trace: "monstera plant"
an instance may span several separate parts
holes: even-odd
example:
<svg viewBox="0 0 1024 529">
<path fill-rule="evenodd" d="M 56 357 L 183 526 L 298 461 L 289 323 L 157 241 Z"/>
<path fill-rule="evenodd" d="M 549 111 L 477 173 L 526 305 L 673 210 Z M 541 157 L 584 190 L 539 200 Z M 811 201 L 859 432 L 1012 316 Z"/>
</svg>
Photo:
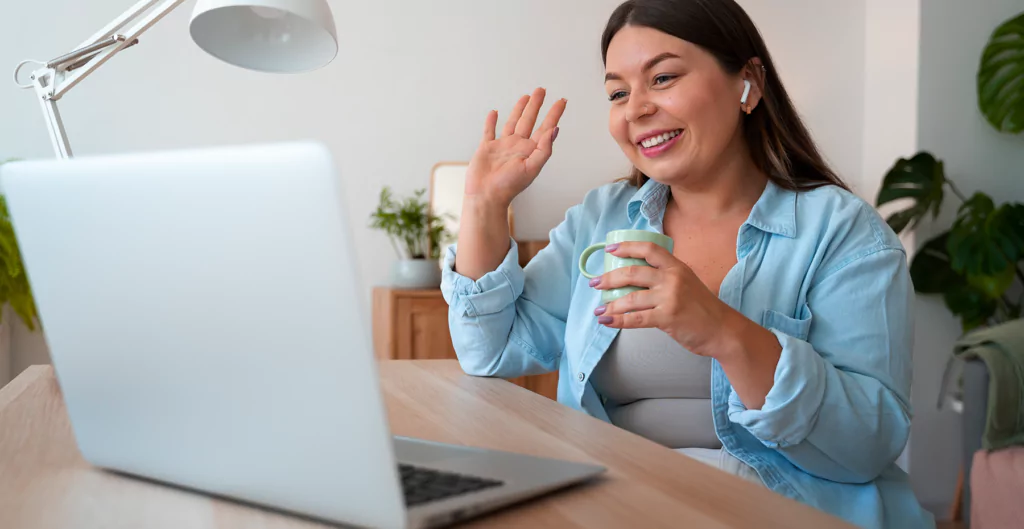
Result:
<svg viewBox="0 0 1024 529">
<path fill-rule="evenodd" d="M 977 76 L 977 94 L 979 107 L 990 124 L 1000 131 L 1015 134 L 1024 131 L 1024 13 L 1005 22 L 994 31 L 983 53 Z"/>
<path fill-rule="evenodd" d="M 910 206 L 893 214 L 886 220 L 897 233 L 914 228 L 926 216 L 938 217 L 948 188 L 959 201 L 957 216 L 951 228 L 924 243 L 911 262 L 910 271 L 917 293 L 942 295 L 948 309 L 960 318 L 965 332 L 983 325 L 994 324 L 1021 317 L 1024 294 L 1014 299 L 1011 293 L 1023 290 L 1019 285 L 1024 285 L 1024 203 L 997 203 L 987 194 L 979 191 L 968 197 L 945 174 L 942 162 L 929 152 L 920 152 L 908 159 L 899 159 L 886 175 L 876 201 L 880 205 L 899 200 L 910 199 Z M 991 125 L 1002 133 L 1017 134 L 1024 131 L 1024 12 L 999 26 L 993 33 L 982 55 L 977 75 L 979 109 Z M 1024 174 L 1015 176 L 1024 184 Z"/>
<path fill-rule="evenodd" d="M 5 198 L 0 194 L 0 307 L 8 303 L 29 329 L 34 330 L 37 317 L 36 307 L 22 261 L 21 255 L 11 222 Z M 0 165 L 6 162 L 0 159 Z"/>
</svg>

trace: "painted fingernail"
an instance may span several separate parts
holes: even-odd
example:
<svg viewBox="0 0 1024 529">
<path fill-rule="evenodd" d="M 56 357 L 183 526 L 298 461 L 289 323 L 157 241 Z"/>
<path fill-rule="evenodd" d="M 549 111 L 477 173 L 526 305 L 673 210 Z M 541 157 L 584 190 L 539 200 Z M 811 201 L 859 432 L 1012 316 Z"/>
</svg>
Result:
<svg viewBox="0 0 1024 529">
<path fill-rule="evenodd" d="M 556 140 L 559 133 L 559 127 L 555 127 L 552 136 L 552 142 L 554 142 Z"/>
<path fill-rule="evenodd" d="M 613 319 L 613 317 L 609 316 L 602 316 L 598 318 L 598 323 L 603 324 L 608 324 L 612 323 Z"/>
<path fill-rule="evenodd" d="M 599 284 L 601 280 L 600 277 L 592 278 L 589 282 L 589 286 L 594 287 L 595 287 Z"/>
<path fill-rule="evenodd" d="M 605 306 L 600 306 L 594 310 L 594 314 L 597 316 L 601 316 L 602 315 L 607 311 L 607 307 Z"/>
<path fill-rule="evenodd" d="M 606 246 L 605 251 L 608 252 L 613 252 L 617 250 L 621 244 L 617 243 L 613 243 Z"/>
</svg>

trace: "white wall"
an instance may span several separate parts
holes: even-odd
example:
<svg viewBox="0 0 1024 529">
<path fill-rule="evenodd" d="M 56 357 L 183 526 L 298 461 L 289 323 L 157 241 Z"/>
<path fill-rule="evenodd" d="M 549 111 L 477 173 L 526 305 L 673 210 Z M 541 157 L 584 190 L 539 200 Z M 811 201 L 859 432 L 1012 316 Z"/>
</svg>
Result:
<svg viewBox="0 0 1024 529">
<path fill-rule="evenodd" d="M 1024 137 L 999 134 L 987 124 L 977 108 L 975 78 L 979 58 L 990 34 L 999 23 L 1024 10 L 1024 0 L 987 0 L 983 2 L 965 2 L 961 0 L 929 0 L 921 2 L 918 122 L 919 149 L 929 151 L 945 162 L 945 171 L 967 195 L 983 190 L 997 201 L 1024 201 Z M 916 412 L 912 428 L 911 473 L 916 492 L 921 502 L 942 516 L 946 515 L 954 492 L 960 460 L 960 417 L 950 411 L 937 411 L 935 406 L 943 367 L 959 334 L 959 323 L 952 318 L 939 297 L 918 298 L 916 332 L 914 405 Z M 948 198 L 938 221 L 923 225 L 916 237 L 922 242 L 950 226 L 958 205 L 955 198 Z"/>
<path fill-rule="evenodd" d="M 920 23 L 920 0 L 866 0 L 866 25 L 864 87 L 863 174 L 856 191 L 873 203 L 885 174 L 897 158 L 911 155 L 917 146 L 918 78 Z"/>
<path fill-rule="evenodd" d="M 918 44 L 920 36 L 920 0 L 866 0 L 865 45 L 863 155 L 863 173 L 854 190 L 873 204 L 885 174 L 896 159 L 914 152 L 917 144 L 917 103 L 918 97 L 917 72 L 919 59 Z M 898 461 L 905 471 L 910 471 L 910 456 L 913 438 Z M 905 247 L 912 251 L 915 246 L 913 233 L 902 236 Z M 883 215 L 891 214 L 892 208 L 882 208 Z"/>
<path fill-rule="evenodd" d="M 856 190 L 869 187 L 873 176 L 863 173 L 863 138 L 865 93 L 863 83 L 850 81 L 863 79 L 865 64 L 865 1 L 823 2 L 819 0 L 738 0 L 759 28 L 775 61 L 781 77 L 798 110 L 827 159 L 844 179 Z"/>
<path fill-rule="evenodd" d="M 428 185 L 430 167 L 439 160 L 467 160 L 479 138 L 483 116 L 493 107 L 505 115 L 518 96 L 538 85 L 547 87 L 551 98 L 569 98 L 555 155 L 540 178 L 516 203 L 518 236 L 541 239 L 589 189 L 625 174 L 629 164 L 607 133 L 607 102 L 603 91 L 599 39 L 608 16 L 620 0 L 519 0 L 512 2 L 465 0 L 347 2 L 332 0 L 341 41 L 341 53 L 329 67 L 308 75 L 282 77 L 253 73 L 221 64 L 192 45 L 187 34 L 190 2 L 142 37 L 142 43 L 114 59 L 65 98 L 60 105 L 76 155 L 302 138 L 321 139 L 334 151 L 347 187 L 350 218 L 355 227 L 364 226 L 382 185 L 389 184 L 402 193 Z M 862 186 L 864 86 L 847 81 L 862 78 L 864 63 L 864 3 L 790 0 L 785 3 L 747 0 L 741 2 L 762 30 L 792 96 L 831 162 L 856 187 L 870 189 L 870 181 Z M 0 74 L 26 58 L 45 60 L 65 52 L 135 2 L 131 0 L 45 0 L 7 4 L 0 14 Z M 50 157 L 47 135 L 31 93 L 0 82 L 0 156 Z M 381 234 L 360 228 L 355 233 L 367 303 L 371 285 L 385 283 L 392 250 Z M 15 335 L 15 370 L 45 359 L 45 341 L 22 330 Z M 822 75 L 842 65 L 844 75 Z"/>
</svg>

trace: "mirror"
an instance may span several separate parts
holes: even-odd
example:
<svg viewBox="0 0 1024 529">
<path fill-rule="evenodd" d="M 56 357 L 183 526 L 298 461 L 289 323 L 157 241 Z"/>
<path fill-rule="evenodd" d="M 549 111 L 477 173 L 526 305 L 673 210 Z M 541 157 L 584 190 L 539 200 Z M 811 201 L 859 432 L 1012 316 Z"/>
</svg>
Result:
<svg viewBox="0 0 1024 529">
<path fill-rule="evenodd" d="M 441 242 L 445 247 L 455 242 L 459 228 L 459 221 L 462 211 L 462 206 L 468 162 L 441 162 L 432 167 L 429 194 L 430 209 L 432 213 L 444 219 L 445 226 L 451 235 L 451 240 Z M 508 211 L 510 235 L 514 237 L 514 217 L 511 205 Z M 442 250 L 442 261 L 444 253 Z"/>
</svg>

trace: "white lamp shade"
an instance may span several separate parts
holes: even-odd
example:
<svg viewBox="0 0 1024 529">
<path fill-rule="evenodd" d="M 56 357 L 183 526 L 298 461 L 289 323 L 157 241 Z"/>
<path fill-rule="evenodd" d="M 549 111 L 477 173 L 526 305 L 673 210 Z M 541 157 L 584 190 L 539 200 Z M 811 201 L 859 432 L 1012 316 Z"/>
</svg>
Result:
<svg viewBox="0 0 1024 529">
<path fill-rule="evenodd" d="M 326 0 L 198 0 L 192 15 L 190 27 L 191 35 L 196 44 L 208 53 L 228 63 L 252 70 L 277 73 L 295 73 L 313 70 L 329 64 L 337 54 L 338 46 L 334 19 Z"/>
</svg>

